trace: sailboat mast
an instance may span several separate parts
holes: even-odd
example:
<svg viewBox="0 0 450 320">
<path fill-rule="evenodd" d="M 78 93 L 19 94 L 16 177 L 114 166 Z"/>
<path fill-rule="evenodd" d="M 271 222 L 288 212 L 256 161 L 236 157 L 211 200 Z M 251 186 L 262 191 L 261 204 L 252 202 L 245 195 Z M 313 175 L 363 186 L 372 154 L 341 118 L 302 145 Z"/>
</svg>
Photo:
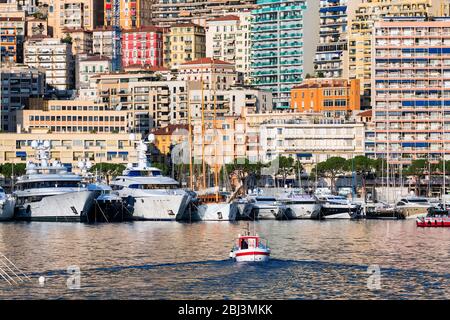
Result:
<svg viewBox="0 0 450 320">
<path fill-rule="evenodd" d="M 192 132 L 190 103 L 190 99 L 189 80 L 187 83 L 187 103 L 188 123 L 188 134 L 189 154 L 189 181 L 190 189 L 193 190 L 193 175 L 192 154 Z"/>
<path fill-rule="evenodd" d="M 217 110 L 217 96 L 216 87 L 217 83 L 215 78 L 214 75 L 215 70 L 214 67 L 214 59 L 212 59 L 211 76 L 211 81 L 212 85 L 214 83 L 213 92 L 214 96 L 213 119 L 213 132 L 216 133 L 217 125 L 216 121 L 217 115 L 216 116 Z M 218 190 L 219 186 L 219 173 L 218 171 L 219 167 L 217 161 L 217 145 L 218 141 L 216 140 L 215 145 L 214 166 L 214 176 L 215 190 L 215 194 L 216 202 L 220 201 L 219 200 L 219 194 Z M 216 135 L 216 139 L 217 139 L 218 135 Z M 213 81 L 214 78 L 214 82 Z"/>
<path fill-rule="evenodd" d="M 202 189 L 206 189 L 207 184 L 206 183 L 206 165 L 204 156 L 205 150 L 205 142 L 204 144 L 205 136 L 205 127 L 204 106 L 204 92 L 203 71 L 203 66 L 201 66 L 201 81 L 200 79 L 201 87 L 201 132 L 202 150 L 201 155 L 202 153 Z"/>
</svg>

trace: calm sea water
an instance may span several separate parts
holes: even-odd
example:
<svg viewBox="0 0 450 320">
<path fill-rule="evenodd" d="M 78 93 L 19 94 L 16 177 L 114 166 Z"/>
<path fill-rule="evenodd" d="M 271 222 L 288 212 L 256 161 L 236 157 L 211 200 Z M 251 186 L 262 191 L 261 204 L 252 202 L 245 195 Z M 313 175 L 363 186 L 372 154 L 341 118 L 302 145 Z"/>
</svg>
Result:
<svg viewBox="0 0 450 320">
<path fill-rule="evenodd" d="M 171 222 L 143 222 L 91 225 L 72 223 L 0 223 L 0 253 L 4 254 L 31 278 L 29 282 L 10 285 L 0 278 L 0 299 L 74 299 L 78 298 L 101 299 L 355 299 L 450 299 L 450 228 L 422 229 L 416 227 L 414 220 L 401 221 L 262 221 L 253 223 L 257 232 L 268 239 L 272 252 L 272 260 L 264 264 L 241 264 L 230 261 L 228 255 L 235 236 L 243 230 L 245 223 L 218 222 L 190 224 Z M 74 265 L 80 268 L 80 289 L 67 288 L 67 267 Z M 373 283 L 368 270 L 369 265 L 379 265 L 381 289 L 369 289 L 367 284 Z M 37 283 L 40 276 L 47 278 L 44 286 Z"/>
</svg>

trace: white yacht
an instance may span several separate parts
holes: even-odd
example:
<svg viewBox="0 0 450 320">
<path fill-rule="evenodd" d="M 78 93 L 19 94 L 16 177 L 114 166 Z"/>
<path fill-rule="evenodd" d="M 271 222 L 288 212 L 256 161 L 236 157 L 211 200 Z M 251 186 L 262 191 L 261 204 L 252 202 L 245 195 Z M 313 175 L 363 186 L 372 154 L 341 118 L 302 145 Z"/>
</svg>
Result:
<svg viewBox="0 0 450 320">
<path fill-rule="evenodd" d="M 302 194 L 290 193 L 283 195 L 277 200 L 291 210 L 294 218 L 299 219 L 310 219 L 314 216 L 320 214 L 321 207 L 320 203 L 316 197 L 312 195 Z"/>
<path fill-rule="evenodd" d="M 92 207 L 96 194 L 88 189 L 82 182 L 82 176 L 69 172 L 67 168 L 58 161 L 49 162 L 49 155 L 50 145 L 49 141 L 33 141 L 32 146 L 37 152 L 37 158 L 41 163 L 27 162 L 26 170 L 26 174 L 18 178 L 13 194 L 16 200 L 16 207 L 15 218 L 19 220 L 50 221 L 59 221 L 63 222 L 76 221 L 83 221 L 89 211 Z"/>
<path fill-rule="evenodd" d="M 398 202 L 396 203 L 396 207 L 401 210 L 404 215 L 406 219 L 414 219 L 421 215 L 427 214 L 428 208 L 437 206 L 436 203 L 431 202 L 429 198 L 412 196 L 408 196 L 406 197 L 400 198 Z"/>
<path fill-rule="evenodd" d="M 292 219 L 294 218 L 292 212 L 283 203 L 278 201 L 275 197 L 258 195 L 256 196 L 251 195 L 247 198 L 248 202 L 247 208 L 244 209 L 246 216 L 253 220 L 270 220 L 274 219 L 281 220 Z"/>
<path fill-rule="evenodd" d="M 0 221 L 10 220 L 13 218 L 14 212 L 15 201 L 14 198 L 9 195 L 6 194 L 4 190 L 0 186 Z"/>
<path fill-rule="evenodd" d="M 360 204 L 353 203 L 344 197 L 326 194 L 316 195 L 321 205 L 321 209 L 318 214 L 313 214 L 310 218 L 317 219 L 347 219 L 356 218 L 360 214 L 361 208 Z"/>
<path fill-rule="evenodd" d="M 132 219 L 136 220 L 184 220 L 191 198 L 191 193 L 181 189 L 177 181 L 169 177 L 163 176 L 160 169 L 147 165 L 147 155 L 146 157 L 147 146 L 144 141 L 139 141 L 137 146 L 138 154 L 138 164 L 129 164 L 121 176 L 117 176 L 110 184 L 113 190 L 117 191 L 118 195 L 128 203 L 133 211 Z"/>
</svg>

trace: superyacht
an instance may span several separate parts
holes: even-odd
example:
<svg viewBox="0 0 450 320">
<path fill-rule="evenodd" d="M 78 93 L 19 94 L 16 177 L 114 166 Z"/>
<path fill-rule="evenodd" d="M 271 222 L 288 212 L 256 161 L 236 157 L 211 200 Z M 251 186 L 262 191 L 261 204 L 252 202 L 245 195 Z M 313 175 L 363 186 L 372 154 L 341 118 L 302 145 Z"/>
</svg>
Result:
<svg viewBox="0 0 450 320">
<path fill-rule="evenodd" d="M 42 221 L 52 221 L 65 222 L 74 221 L 79 222 L 85 220 L 87 214 L 92 207 L 96 194 L 88 190 L 86 186 L 82 183 L 82 177 L 69 171 L 60 161 L 53 161 L 51 164 L 49 159 L 50 149 L 50 141 L 33 141 L 32 146 L 36 151 L 36 156 L 40 163 L 27 162 L 26 170 L 26 174 L 18 178 L 13 194 L 16 200 L 15 219 L 19 220 Z"/>
<path fill-rule="evenodd" d="M 132 216 L 133 220 L 185 220 L 189 205 L 192 197 L 191 193 L 180 188 L 179 183 L 175 180 L 169 177 L 163 176 L 161 170 L 148 165 L 146 153 L 148 148 L 146 142 L 142 141 L 137 141 L 138 160 L 138 164 L 129 164 L 121 176 L 117 176 L 110 184 L 113 190 L 117 192 L 119 196 L 127 202 L 132 209 Z"/>
<path fill-rule="evenodd" d="M 13 218 L 15 201 L 14 198 L 7 194 L 6 194 L 4 190 L 0 186 L 0 221 L 10 220 Z"/>
</svg>

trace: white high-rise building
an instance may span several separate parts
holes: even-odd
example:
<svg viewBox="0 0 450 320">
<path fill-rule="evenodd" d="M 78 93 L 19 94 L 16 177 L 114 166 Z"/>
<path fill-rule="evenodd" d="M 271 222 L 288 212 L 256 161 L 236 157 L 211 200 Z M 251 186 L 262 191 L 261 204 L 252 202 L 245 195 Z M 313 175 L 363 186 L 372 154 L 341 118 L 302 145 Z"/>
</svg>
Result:
<svg viewBox="0 0 450 320">
<path fill-rule="evenodd" d="M 235 64 L 236 70 L 239 74 L 240 78 L 246 83 L 250 83 L 250 55 L 251 51 L 250 32 L 250 26 L 251 12 L 243 12 L 212 19 L 207 21 L 206 34 L 206 56 L 216 59 L 221 60 Z"/>
</svg>

